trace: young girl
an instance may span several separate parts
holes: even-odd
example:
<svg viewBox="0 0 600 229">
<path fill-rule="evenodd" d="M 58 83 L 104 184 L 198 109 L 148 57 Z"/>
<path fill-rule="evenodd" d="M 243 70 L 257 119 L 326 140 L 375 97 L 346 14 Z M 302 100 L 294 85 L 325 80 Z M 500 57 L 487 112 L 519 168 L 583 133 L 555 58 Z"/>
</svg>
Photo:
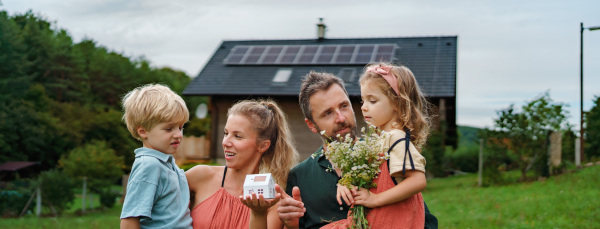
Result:
<svg viewBox="0 0 600 229">
<path fill-rule="evenodd" d="M 338 185 L 337 200 L 341 204 L 342 199 L 348 204 L 362 205 L 373 209 L 368 212 L 367 219 L 371 228 L 424 228 L 425 215 L 424 210 L 424 203 L 420 192 L 426 187 L 425 166 L 425 159 L 419 152 L 429 133 L 428 103 L 422 93 L 413 74 L 407 67 L 390 65 L 385 63 L 378 63 L 367 67 L 360 80 L 362 104 L 361 108 L 365 120 L 387 133 L 383 146 L 387 148 L 390 156 L 389 161 L 385 161 L 380 165 L 381 173 L 373 180 L 378 186 L 368 190 L 355 188 L 351 190 L 342 185 Z M 326 228 L 348 227 L 352 219 L 346 219 L 329 224 Z"/>
</svg>

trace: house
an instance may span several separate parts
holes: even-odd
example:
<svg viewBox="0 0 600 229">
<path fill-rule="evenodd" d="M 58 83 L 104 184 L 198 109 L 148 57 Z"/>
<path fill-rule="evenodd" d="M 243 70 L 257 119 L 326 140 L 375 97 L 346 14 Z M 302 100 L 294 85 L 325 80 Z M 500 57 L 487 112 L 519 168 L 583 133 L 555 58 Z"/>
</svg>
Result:
<svg viewBox="0 0 600 229">
<path fill-rule="evenodd" d="M 317 150 L 322 143 L 321 139 L 307 128 L 298 101 L 298 95 L 303 77 L 312 70 L 332 73 L 343 79 L 352 102 L 359 128 L 365 125 L 360 110 L 360 90 L 358 79 L 366 64 L 381 61 L 405 65 L 413 71 L 423 91 L 437 109 L 438 115 L 435 122 L 439 123 L 443 120 L 446 125 L 446 145 L 456 145 L 456 74 L 457 60 L 457 36 L 399 37 L 373 38 L 343 38 L 329 39 L 324 37 L 324 33 L 320 32 L 317 39 L 278 40 L 227 40 L 222 42 L 205 66 L 184 91 L 184 95 L 210 96 L 209 110 L 212 123 L 210 142 L 210 156 L 222 162 L 223 156 L 222 141 L 227 109 L 237 101 L 245 99 L 270 98 L 278 102 L 287 115 L 301 160 L 306 158 Z M 318 28 L 325 28 L 320 23 Z"/>
</svg>

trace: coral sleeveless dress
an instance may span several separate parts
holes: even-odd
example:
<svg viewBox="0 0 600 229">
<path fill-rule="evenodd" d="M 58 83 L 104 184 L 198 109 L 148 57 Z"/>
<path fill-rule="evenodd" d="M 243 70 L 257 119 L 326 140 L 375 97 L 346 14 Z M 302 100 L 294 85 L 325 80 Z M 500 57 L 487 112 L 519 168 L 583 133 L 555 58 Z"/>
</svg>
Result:
<svg viewBox="0 0 600 229">
<path fill-rule="evenodd" d="M 420 192 L 402 201 L 372 209 L 369 210 L 366 217 L 369 223 L 369 226 L 373 229 L 398 228 L 424 229 L 425 220 L 424 202 Z M 378 185 L 370 189 L 371 192 L 376 193 L 380 193 L 394 187 L 396 185 L 389 172 L 388 160 L 386 160 L 380 165 L 381 173 L 372 181 Z M 351 217 L 351 211 L 348 214 L 348 219 L 333 222 L 321 228 L 349 228 Z M 404 140 L 409 141 L 410 135 L 405 138 L 400 140 Z M 389 150 L 394 147 L 396 143 Z"/>
<path fill-rule="evenodd" d="M 201 228 L 220 229 L 229 228 L 234 229 L 249 228 L 249 223 L 251 210 L 246 206 L 237 198 L 227 192 L 223 187 L 225 176 L 227 171 L 227 167 L 225 167 L 222 184 L 220 189 L 207 199 L 198 204 L 191 212 L 191 216 L 193 220 L 193 228 L 196 229 Z"/>
</svg>

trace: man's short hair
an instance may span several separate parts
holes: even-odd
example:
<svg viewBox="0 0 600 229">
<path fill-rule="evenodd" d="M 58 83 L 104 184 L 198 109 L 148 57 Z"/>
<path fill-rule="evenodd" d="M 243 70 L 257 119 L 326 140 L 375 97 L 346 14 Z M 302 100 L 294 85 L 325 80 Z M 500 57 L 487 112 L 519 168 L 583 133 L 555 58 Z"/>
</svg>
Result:
<svg viewBox="0 0 600 229">
<path fill-rule="evenodd" d="M 329 89 L 332 85 L 336 84 L 340 86 L 348 97 L 348 94 L 345 88 L 344 83 L 341 79 L 330 73 L 320 72 L 316 72 L 312 71 L 307 74 L 302 82 L 301 88 L 299 96 L 299 101 L 301 109 L 305 117 L 309 120 L 314 122 L 312 115 L 312 110 L 310 106 L 310 97 L 317 92 Z"/>
<path fill-rule="evenodd" d="M 137 128 L 141 126 L 149 131 L 159 123 L 168 122 L 186 123 L 189 119 L 189 112 L 183 99 L 169 88 L 166 86 L 158 84 L 150 84 L 138 87 L 129 92 L 124 96 L 122 101 L 124 112 L 123 118 L 129 131 L 135 139 L 142 140 L 137 132 Z"/>
</svg>

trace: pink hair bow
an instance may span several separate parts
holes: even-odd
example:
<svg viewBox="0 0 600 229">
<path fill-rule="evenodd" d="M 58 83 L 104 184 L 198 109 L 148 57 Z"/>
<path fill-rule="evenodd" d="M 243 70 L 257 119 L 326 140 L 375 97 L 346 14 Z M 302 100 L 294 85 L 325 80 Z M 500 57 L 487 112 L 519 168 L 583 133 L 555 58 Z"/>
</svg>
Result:
<svg viewBox="0 0 600 229">
<path fill-rule="evenodd" d="M 396 95 L 399 95 L 398 83 L 396 77 L 389 71 L 394 67 L 392 66 L 373 65 L 367 68 L 366 72 L 372 72 L 377 74 L 383 77 L 388 83 L 391 87 L 396 93 Z"/>
</svg>

